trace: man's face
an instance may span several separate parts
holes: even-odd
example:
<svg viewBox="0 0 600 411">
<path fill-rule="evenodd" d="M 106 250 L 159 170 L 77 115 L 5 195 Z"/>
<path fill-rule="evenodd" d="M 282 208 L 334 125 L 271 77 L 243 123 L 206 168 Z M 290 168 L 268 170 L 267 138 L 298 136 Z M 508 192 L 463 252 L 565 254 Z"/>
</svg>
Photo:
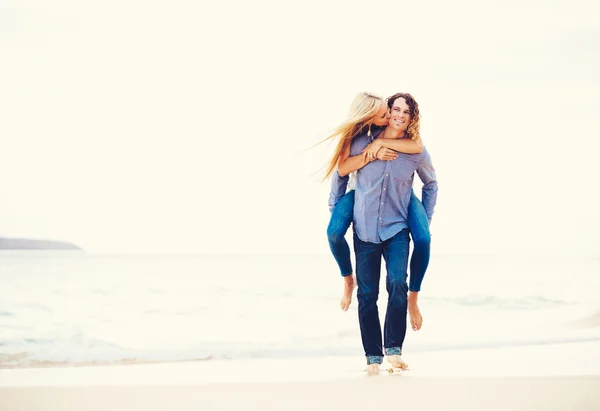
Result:
<svg viewBox="0 0 600 411">
<path fill-rule="evenodd" d="M 406 131 L 410 122 L 411 118 L 410 113 L 410 108 L 406 102 L 404 98 L 400 97 L 395 100 L 391 108 L 391 119 L 389 123 L 389 126 L 396 130 L 402 131 Z"/>
</svg>

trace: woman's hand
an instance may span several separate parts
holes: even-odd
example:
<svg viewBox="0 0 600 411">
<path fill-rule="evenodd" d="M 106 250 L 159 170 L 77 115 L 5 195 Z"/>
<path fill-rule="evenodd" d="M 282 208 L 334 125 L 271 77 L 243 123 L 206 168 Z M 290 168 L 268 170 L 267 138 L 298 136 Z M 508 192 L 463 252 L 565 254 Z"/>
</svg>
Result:
<svg viewBox="0 0 600 411">
<path fill-rule="evenodd" d="M 368 145 L 365 149 L 367 153 L 367 157 L 369 161 L 373 161 L 377 158 L 377 154 L 380 150 L 382 147 L 382 142 L 380 139 L 376 139 Z"/>
<path fill-rule="evenodd" d="M 377 159 L 385 161 L 390 161 L 395 160 L 398 156 L 398 154 L 393 150 L 386 148 L 381 148 L 378 152 L 376 156 Z"/>
</svg>

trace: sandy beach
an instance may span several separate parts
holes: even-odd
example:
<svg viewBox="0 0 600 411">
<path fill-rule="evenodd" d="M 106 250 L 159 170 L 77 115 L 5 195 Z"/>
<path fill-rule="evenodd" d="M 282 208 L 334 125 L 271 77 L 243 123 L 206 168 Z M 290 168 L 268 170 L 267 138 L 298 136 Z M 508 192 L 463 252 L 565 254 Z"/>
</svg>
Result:
<svg viewBox="0 0 600 411">
<path fill-rule="evenodd" d="M 0 409 L 4 411 L 73 410 L 325 410 L 365 410 L 383 407 L 409 407 L 413 409 L 426 410 L 600 410 L 600 376 L 597 371 L 600 361 L 600 346 L 598 342 L 577 343 L 419 353 L 411 357 L 411 371 L 390 374 L 383 368 L 379 375 L 366 375 L 362 358 L 334 357 L 321 358 L 214 361 L 110 366 L 0 370 Z"/>
<path fill-rule="evenodd" d="M 571 410 L 599 410 L 600 377 L 578 377 L 448 378 L 405 378 L 394 375 L 348 381 L 303 383 L 213 384 L 194 386 L 153 386 L 21 388 L 0 389 L 1 410 L 12 411 L 56 410 L 70 411 L 81 410 L 214 410 L 367 410 L 381 408 L 409 407 L 414 410 L 542 410 L 546 411 Z"/>
</svg>

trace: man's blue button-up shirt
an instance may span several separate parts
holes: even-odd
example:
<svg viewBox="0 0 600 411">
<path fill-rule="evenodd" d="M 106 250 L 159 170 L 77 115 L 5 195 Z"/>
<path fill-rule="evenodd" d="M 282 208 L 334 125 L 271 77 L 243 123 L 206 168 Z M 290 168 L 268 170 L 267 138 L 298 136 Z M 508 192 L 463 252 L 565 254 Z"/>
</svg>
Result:
<svg viewBox="0 0 600 411">
<path fill-rule="evenodd" d="M 392 161 L 375 160 L 367 164 L 357 172 L 353 223 L 355 231 L 359 239 L 366 242 L 379 243 L 391 238 L 403 229 L 408 227 L 408 206 L 410 201 L 414 175 L 415 170 L 423 182 L 422 201 L 429 221 L 431 221 L 437 199 L 438 186 L 430 155 L 425 148 L 421 154 L 410 154 L 398 153 L 398 158 Z M 365 134 L 361 134 L 353 139 L 350 152 L 351 156 L 359 155 L 373 139 Z M 339 196 L 342 185 L 345 192 L 346 179 L 339 176 L 336 171 L 333 178 L 330 201 Z"/>
</svg>

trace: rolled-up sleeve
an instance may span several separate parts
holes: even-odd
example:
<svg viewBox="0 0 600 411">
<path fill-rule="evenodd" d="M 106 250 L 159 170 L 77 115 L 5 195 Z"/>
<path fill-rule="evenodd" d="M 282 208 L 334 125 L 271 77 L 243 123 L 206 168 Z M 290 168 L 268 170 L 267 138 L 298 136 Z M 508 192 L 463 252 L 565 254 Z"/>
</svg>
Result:
<svg viewBox="0 0 600 411">
<path fill-rule="evenodd" d="M 432 162 L 431 157 L 428 151 L 424 151 L 425 156 L 424 157 L 416 171 L 423 183 L 422 194 L 422 202 L 430 224 L 431 222 L 437 200 L 438 188 L 438 184 L 435 171 Z"/>
<path fill-rule="evenodd" d="M 341 177 L 337 170 L 332 174 L 331 183 L 331 187 L 328 205 L 331 212 L 340 199 L 345 195 L 349 179 L 349 176 Z"/>
</svg>

